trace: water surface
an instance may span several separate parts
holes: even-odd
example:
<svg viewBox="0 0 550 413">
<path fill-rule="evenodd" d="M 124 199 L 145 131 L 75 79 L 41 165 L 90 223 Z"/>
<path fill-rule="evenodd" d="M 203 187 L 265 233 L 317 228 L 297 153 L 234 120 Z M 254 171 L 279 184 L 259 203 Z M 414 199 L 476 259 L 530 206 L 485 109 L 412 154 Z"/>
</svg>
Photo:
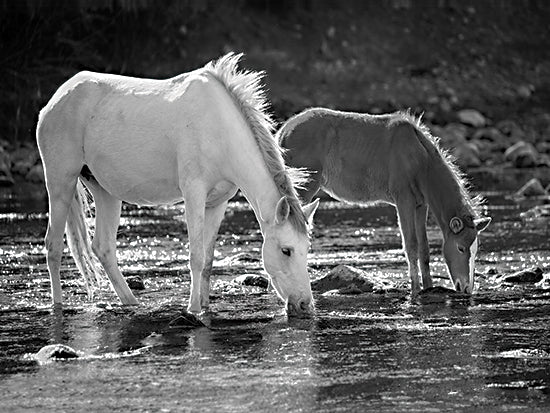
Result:
<svg viewBox="0 0 550 413">
<path fill-rule="evenodd" d="M 261 234 L 250 209 L 242 202 L 232 202 L 218 238 L 212 290 L 212 313 L 203 318 L 208 327 L 188 328 L 170 324 L 184 310 L 189 290 L 188 260 L 183 207 L 145 208 L 125 207 L 118 239 L 118 258 L 124 274 L 142 276 L 147 290 L 135 292 L 142 306 L 130 309 L 120 308 L 114 295 L 106 287 L 90 302 L 71 258 L 66 253 L 62 266 L 63 292 L 66 304 L 62 310 L 52 310 L 43 247 L 46 219 L 43 198 L 26 199 L 21 195 L 0 195 L 0 403 L 3 411 L 314 411 L 440 412 L 469 411 L 548 411 L 550 404 L 550 291 L 548 282 L 517 286 L 499 284 L 497 276 L 538 265 L 547 273 L 550 267 L 548 221 L 523 221 L 518 215 L 533 203 L 512 201 L 499 190 L 485 193 L 493 222 L 482 235 L 478 263 L 477 292 L 471 297 L 437 297 L 415 300 L 409 298 L 407 272 L 393 208 L 385 206 L 357 208 L 325 200 L 317 213 L 310 262 L 312 278 L 321 276 L 339 263 L 367 270 L 395 287 L 384 294 L 316 295 L 317 316 L 311 320 L 288 320 L 273 291 L 233 284 L 232 278 L 245 273 L 260 273 Z M 77 360 L 40 364 L 32 356 L 44 345 L 63 342 L 82 354 Z M 441 255 L 441 234 L 431 221 L 429 229 L 434 284 L 451 287 Z"/>
</svg>

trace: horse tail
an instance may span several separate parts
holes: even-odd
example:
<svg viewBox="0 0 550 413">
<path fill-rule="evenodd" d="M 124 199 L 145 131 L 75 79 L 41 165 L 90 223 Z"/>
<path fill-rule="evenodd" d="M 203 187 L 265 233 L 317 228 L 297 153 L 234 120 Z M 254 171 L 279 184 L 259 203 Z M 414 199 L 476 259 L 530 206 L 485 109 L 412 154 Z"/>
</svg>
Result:
<svg viewBox="0 0 550 413">
<path fill-rule="evenodd" d="M 261 152 L 268 168 L 271 172 L 281 195 L 287 196 L 296 228 L 307 229 L 304 224 L 305 220 L 296 189 L 303 187 L 308 180 L 309 174 L 302 169 L 286 167 L 283 156 L 283 149 L 279 144 L 273 133 L 275 129 L 275 122 L 269 112 L 269 104 L 262 83 L 265 72 L 238 70 L 237 65 L 243 54 L 228 53 L 216 61 L 208 63 L 204 69 L 221 83 L 233 99 L 249 126 Z"/>
<path fill-rule="evenodd" d="M 70 206 L 66 226 L 66 235 L 67 241 L 71 254 L 80 273 L 83 277 L 89 298 L 93 298 L 95 292 L 107 278 L 102 266 L 95 254 L 93 253 L 91 240 L 93 231 L 86 217 L 91 216 L 91 197 L 86 191 L 85 187 L 79 179 L 77 183 L 75 195 Z"/>
</svg>

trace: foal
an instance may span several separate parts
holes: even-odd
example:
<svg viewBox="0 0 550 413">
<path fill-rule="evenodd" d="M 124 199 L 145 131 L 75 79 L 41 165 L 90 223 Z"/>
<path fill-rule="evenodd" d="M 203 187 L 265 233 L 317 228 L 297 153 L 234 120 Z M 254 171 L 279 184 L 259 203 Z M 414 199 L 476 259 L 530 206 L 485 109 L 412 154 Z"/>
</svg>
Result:
<svg viewBox="0 0 550 413">
<path fill-rule="evenodd" d="M 413 292 L 420 291 L 419 265 L 424 289 L 432 286 L 429 264 L 429 248 L 426 230 L 427 210 L 431 209 L 443 234 L 443 253 L 453 285 L 458 292 L 472 293 L 474 285 L 474 262 L 478 245 L 478 234 L 490 223 L 490 218 L 479 216 L 480 199 L 469 194 L 465 180 L 447 153 L 419 120 L 407 113 L 399 112 L 381 115 L 376 115 L 336 111 L 323 108 L 313 108 L 304 111 L 289 119 L 280 129 L 277 134 L 280 143 L 287 151 L 287 163 L 293 167 L 307 168 L 311 173 L 310 179 L 300 194 L 303 200 L 309 202 L 321 188 L 335 198 L 344 201 L 361 204 L 383 201 L 394 205 L 397 209 L 399 224 L 406 254 Z"/>
</svg>

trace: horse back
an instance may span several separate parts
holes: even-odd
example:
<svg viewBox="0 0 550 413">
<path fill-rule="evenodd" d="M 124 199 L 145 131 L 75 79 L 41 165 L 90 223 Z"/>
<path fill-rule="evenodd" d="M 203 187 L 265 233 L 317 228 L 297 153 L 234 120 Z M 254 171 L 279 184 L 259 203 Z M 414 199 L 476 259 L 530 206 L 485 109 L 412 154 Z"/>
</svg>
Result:
<svg viewBox="0 0 550 413">
<path fill-rule="evenodd" d="M 311 113 L 298 123 L 290 124 L 290 128 L 283 127 L 279 135 L 282 144 L 288 151 L 287 158 L 290 165 L 296 167 L 305 167 L 319 172 L 322 188 L 334 197 L 341 200 L 358 203 L 368 203 L 379 201 L 394 203 L 397 195 L 405 186 L 411 186 L 426 164 L 426 152 L 417 139 L 414 125 L 395 114 L 376 116 L 324 110 L 317 113 Z"/>
</svg>

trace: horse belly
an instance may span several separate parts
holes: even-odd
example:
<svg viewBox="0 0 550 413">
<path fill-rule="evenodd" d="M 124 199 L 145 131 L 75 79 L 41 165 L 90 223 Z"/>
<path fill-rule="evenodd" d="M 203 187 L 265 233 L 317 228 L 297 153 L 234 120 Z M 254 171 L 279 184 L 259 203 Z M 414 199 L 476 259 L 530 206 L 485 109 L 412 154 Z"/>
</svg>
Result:
<svg viewBox="0 0 550 413">
<path fill-rule="evenodd" d="M 391 202 L 388 187 L 387 178 L 382 171 L 372 171 L 367 167 L 368 163 L 360 165 L 353 163 L 342 161 L 330 162 L 324 167 L 323 172 L 322 188 L 330 195 L 337 199 L 353 203 L 366 204 L 370 204 L 379 201 Z"/>
<path fill-rule="evenodd" d="M 177 169 L 177 158 L 174 151 L 162 150 L 162 142 L 157 142 L 157 147 L 153 148 L 144 147 L 139 145 L 109 145 L 109 151 L 96 149 L 85 146 L 85 161 L 98 183 L 110 194 L 123 201 L 140 205 L 148 205 L 169 204 L 181 201 L 182 195 L 179 185 Z"/>
</svg>

